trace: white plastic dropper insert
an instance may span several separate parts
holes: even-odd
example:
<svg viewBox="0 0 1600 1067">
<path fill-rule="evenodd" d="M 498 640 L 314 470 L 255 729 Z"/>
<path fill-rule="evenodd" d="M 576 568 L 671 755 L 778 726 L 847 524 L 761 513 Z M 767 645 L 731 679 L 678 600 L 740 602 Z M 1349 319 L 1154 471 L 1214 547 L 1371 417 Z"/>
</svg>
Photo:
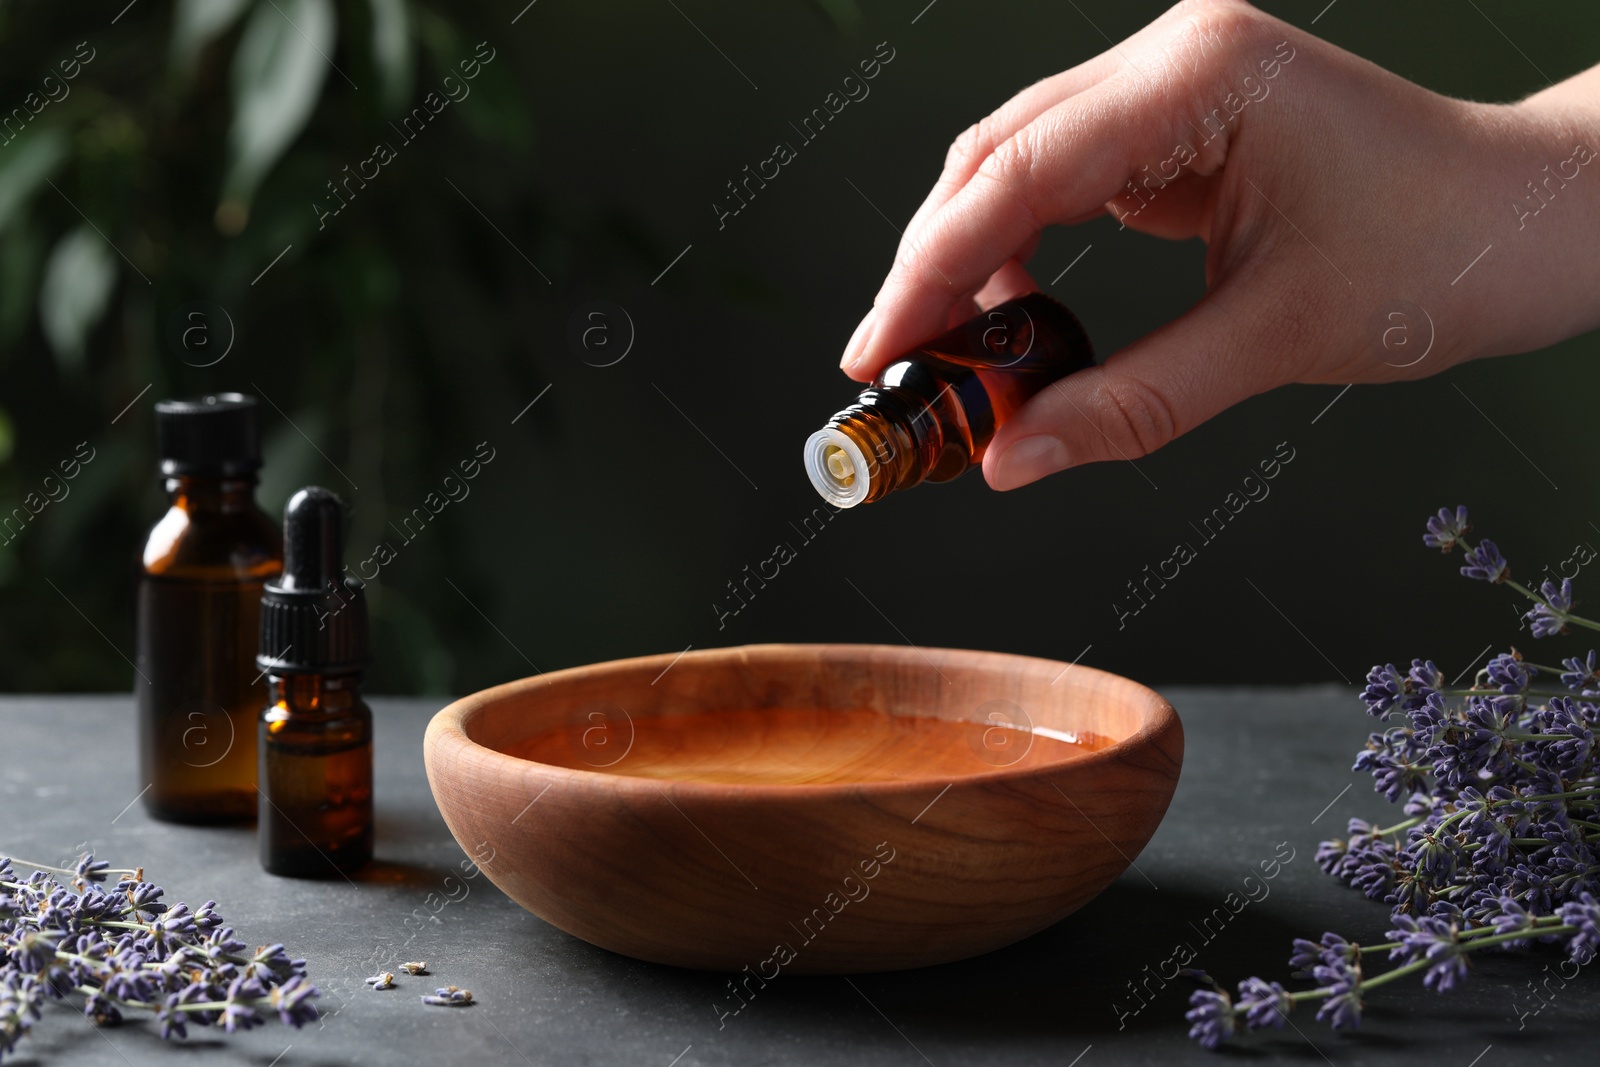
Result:
<svg viewBox="0 0 1600 1067">
<path fill-rule="evenodd" d="M 856 443 L 838 429 L 824 428 L 815 432 L 807 439 L 804 449 L 805 468 L 812 484 L 823 498 L 836 507 L 850 508 L 864 501 L 871 489 L 870 464 Z"/>
</svg>

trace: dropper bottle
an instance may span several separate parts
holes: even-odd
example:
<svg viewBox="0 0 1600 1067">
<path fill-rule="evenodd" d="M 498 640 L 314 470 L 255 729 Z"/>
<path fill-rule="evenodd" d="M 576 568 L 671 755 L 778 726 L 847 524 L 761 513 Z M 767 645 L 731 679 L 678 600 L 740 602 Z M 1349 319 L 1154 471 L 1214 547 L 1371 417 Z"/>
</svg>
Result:
<svg viewBox="0 0 1600 1067">
<path fill-rule="evenodd" d="M 830 503 L 840 509 L 878 500 L 893 491 L 929 481 L 945 482 L 980 464 L 994 433 L 1030 398 L 1067 374 L 1094 365 L 1093 349 L 1081 325 L 1068 309 L 1043 293 L 1031 293 L 998 305 L 894 360 L 855 401 L 808 438 L 804 451 L 805 468 L 814 487 Z"/>
<path fill-rule="evenodd" d="M 360 693 L 361 673 L 368 659 L 367 607 L 361 582 L 343 574 L 342 500 L 327 489 L 308 486 L 289 500 L 284 516 L 284 570 L 280 580 L 268 584 L 262 598 L 258 667 L 267 677 L 270 698 L 258 721 L 259 785 L 258 845 L 262 868 L 279 875 L 314 878 L 350 874 L 370 861 L 373 847 L 372 717 Z"/>
</svg>

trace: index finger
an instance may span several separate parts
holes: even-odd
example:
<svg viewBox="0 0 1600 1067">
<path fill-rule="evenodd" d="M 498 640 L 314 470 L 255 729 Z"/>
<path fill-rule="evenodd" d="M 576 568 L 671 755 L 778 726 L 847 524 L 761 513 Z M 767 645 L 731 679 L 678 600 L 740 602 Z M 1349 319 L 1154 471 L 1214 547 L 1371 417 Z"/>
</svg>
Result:
<svg viewBox="0 0 1600 1067">
<path fill-rule="evenodd" d="M 995 111 L 964 131 L 950 146 L 940 176 L 905 228 L 905 235 L 912 234 L 970 180 L 983 161 L 997 146 L 1048 109 L 1092 87 L 1110 75 L 1118 65 L 1116 54 L 1107 51 L 1069 69 L 1046 78 L 1020 91 Z"/>
<path fill-rule="evenodd" d="M 1160 147 L 1170 140 L 1167 118 L 1130 122 L 1130 116 L 1161 114 L 1145 89 L 1121 76 L 1114 76 L 1054 106 L 998 144 L 960 189 L 905 237 L 874 303 L 872 331 L 848 371 L 855 378 L 867 379 L 907 350 L 942 331 L 956 302 L 979 287 L 1048 224 L 1079 220 L 1101 214 L 1135 170 L 1132 160 L 1158 158 Z"/>
</svg>

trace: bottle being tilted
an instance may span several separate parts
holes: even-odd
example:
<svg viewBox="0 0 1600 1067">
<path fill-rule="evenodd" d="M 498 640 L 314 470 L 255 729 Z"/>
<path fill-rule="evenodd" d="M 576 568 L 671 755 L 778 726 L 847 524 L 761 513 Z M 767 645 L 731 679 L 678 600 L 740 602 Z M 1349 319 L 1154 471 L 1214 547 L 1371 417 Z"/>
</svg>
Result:
<svg viewBox="0 0 1600 1067">
<path fill-rule="evenodd" d="M 1043 293 L 1030 293 L 994 307 L 904 355 L 884 369 L 853 404 L 835 415 L 805 442 L 805 469 L 815 489 L 835 507 L 850 507 L 926 481 L 945 482 L 980 464 L 994 433 L 1030 398 L 1065 375 L 1095 364 L 1091 344 L 1071 311 Z"/>
</svg>

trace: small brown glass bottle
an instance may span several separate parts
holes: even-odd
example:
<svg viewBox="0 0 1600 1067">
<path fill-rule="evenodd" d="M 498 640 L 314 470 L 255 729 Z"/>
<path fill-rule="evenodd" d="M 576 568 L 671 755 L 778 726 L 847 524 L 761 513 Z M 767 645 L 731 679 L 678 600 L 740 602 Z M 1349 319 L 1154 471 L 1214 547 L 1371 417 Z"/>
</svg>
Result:
<svg viewBox="0 0 1600 1067">
<path fill-rule="evenodd" d="M 309 487 L 296 492 L 286 507 L 284 523 L 285 555 L 282 579 L 268 584 L 262 598 L 258 666 L 268 677 L 269 699 L 260 716 L 258 848 L 262 867 L 273 874 L 312 878 L 344 876 L 369 863 L 373 849 L 372 716 L 360 693 L 361 672 L 368 658 L 367 611 L 362 583 L 342 573 L 342 501 L 328 489 Z"/>
<path fill-rule="evenodd" d="M 805 469 L 816 490 L 835 507 L 850 507 L 926 481 L 945 482 L 980 464 L 994 433 L 1028 399 L 1062 376 L 1095 364 L 1088 336 L 1069 310 L 1043 293 L 1030 293 L 994 307 L 895 360 L 862 392 L 856 403 L 838 413 L 805 442 Z"/>
<path fill-rule="evenodd" d="M 137 593 L 135 685 L 140 729 L 140 770 L 144 804 L 152 817 L 197 823 L 249 821 L 256 816 L 256 716 L 265 691 L 254 658 L 262 585 L 281 571 L 282 545 L 277 526 L 253 500 L 260 460 L 256 399 L 226 392 L 191 400 L 168 400 L 155 405 L 159 446 L 169 509 L 149 532 L 142 551 Z"/>
</svg>

